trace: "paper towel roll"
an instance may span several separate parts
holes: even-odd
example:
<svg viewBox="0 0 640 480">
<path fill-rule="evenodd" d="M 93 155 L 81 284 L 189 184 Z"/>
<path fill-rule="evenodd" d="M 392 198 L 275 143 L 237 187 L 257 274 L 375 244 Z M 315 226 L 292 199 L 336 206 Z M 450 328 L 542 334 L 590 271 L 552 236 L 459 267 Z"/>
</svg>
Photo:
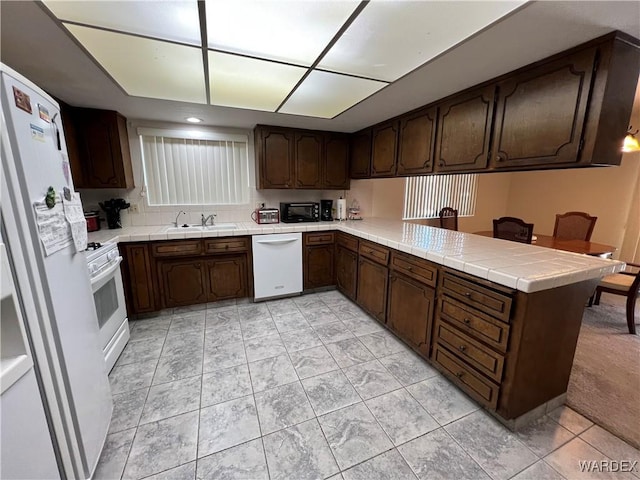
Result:
<svg viewBox="0 0 640 480">
<path fill-rule="evenodd" d="M 346 204 L 346 199 L 338 199 L 337 202 L 337 219 L 340 220 L 346 220 L 347 216 L 346 209 L 347 211 Z"/>
</svg>

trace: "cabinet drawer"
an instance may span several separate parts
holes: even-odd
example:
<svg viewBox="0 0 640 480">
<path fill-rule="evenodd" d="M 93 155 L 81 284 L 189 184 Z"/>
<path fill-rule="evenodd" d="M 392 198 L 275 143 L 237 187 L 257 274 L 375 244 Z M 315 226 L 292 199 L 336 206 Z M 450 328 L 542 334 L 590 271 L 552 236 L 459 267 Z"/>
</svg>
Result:
<svg viewBox="0 0 640 480">
<path fill-rule="evenodd" d="M 442 286 L 446 294 L 451 296 L 465 303 L 491 315 L 505 322 L 509 322 L 512 299 L 505 295 L 499 293 L 467 280 L 455 276 L 447 272 L 442 275 Z"/>
<path fill-rule="evenodd" d="M 435 335 L 436 341 L 438 341 L 452 351 L 458 358 L 472 366 L 485 375 L 499 383 L 501 382 L 504 363 L 504 356 L 474 340 L 456 328 L 438 319 L 436 323 L 436 331 Z"/>
<path fill-rule="evenodd" d="M 375 262 L 383 265 L 387 265 L 389 260 L 390 252 L 387 248 L 374 243 L 363 240 L 359 241 L 359 254 L 364 257 L 368 258 Z"/>
<path fill-rule="evenodd" d="M 336 243 L 352 251 L 357 252 L 358 250 L 358 238 L 356 237 L 339 232 L 336 236 Z"/>
<path fill-rule="evenodd" d="M 308 233 L 304 234 L 304 242 L 305 246 L 308 245 L 319 245 L 334 244 L 334 232 L 320 232 L 318 233 Z"/>
<path fill-rule="evenodd" d="M 212 239 L 204 239 L 204 247 L 205 253 L 210 254 L 232 252 L 241 252 L 249 250 L 249 239 L 245 237 L 228 237 L 230 238 Z"/>
<path fill-rule="evenodd" d="M 185 240 L 183 241 L 169 241 L 153 243 L 151 248 L 153 257 L 170 257 L 187 256 L 200 255 L 202 252 L 202 244 L 201 240 Z"/>
<path fill-rule="evenodd" d="M 473 309 L 443 294 L 439 302 L 439 316 L 470 336 L 483 342 L 493 347 L 502 352 L 506 352 L 508 343 L 509 329 L 509 325 L 503 323 L 487 315 Z"/>
<path fill-rule="evenodd" d="M 466 365 L 445 349 L 440 344 L 436 343 L 434 347 L 433 361 L 439 366 L 441 371 L 449 376 L 458 385 L 473 398 L 482 404 L 492 409 L 496 408 L 498 399 L 499 387 Z"/>
<path fill-rule="evenodd" d="M 432 287 L 436 287 L 437 271 L 437 267 L 431 264 L 427 261 L 416 257 L 400 253 L 393 251 L 391 257 L 391 269 L 404 274 L 424 284 Z"/>
</svg>

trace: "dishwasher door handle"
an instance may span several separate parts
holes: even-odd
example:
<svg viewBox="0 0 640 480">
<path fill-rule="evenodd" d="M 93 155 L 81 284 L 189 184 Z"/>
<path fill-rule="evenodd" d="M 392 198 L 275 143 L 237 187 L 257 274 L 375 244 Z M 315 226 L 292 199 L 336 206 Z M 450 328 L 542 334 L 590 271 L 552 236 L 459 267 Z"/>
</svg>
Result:
<svg viewBox="0 0 640 480">
<path fill-rule="evenodd" d="M 299 240 L 295 238 L 291 238 L 293 239 L 286 239 L 266 240 L 256 240 L 256 243 L 263 244 L 281 244 L 294 242 Z"/>
</svg>

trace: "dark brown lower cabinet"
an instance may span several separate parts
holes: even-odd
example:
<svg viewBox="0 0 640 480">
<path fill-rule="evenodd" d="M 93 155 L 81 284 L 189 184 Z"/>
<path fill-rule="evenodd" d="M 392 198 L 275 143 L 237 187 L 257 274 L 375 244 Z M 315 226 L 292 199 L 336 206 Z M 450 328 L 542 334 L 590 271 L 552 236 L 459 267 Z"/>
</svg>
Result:
<svg viewBox="0 0 640 480">
<path fill-rule="evenodd" d="M 304 268 L 303 277 L 304 290 L 334 285 L 335 284 L 334 273 L 334 248 L 333 243 L 327 245 L 305 246 L 303 264 Z"/>
<path fill-rule="evenodd" d="M 353 300 L 356 300 L 358 264 L 358 255 L 357 253 L 339 245 L 336 248 L 336 278 L 337 288 L 343 293 Z"/>
<path fill-rule="evenodd" d="M 360 256 L 358 265 L 357 302 L 361 307 L 381 322 L 385 324 L 386 317 L 388 274 L 388 268 Z"/>
<path fill-rule="evenodd" d="M 232 298 L 240 298 L 248 296 L 247 265 L 247 260 L 245 255 L 232 255 L 211 259 L 206 261 L 207 271 L 208 301 L 215 301 Z"/>
<path fill-rule="evenodd" d="M 434 289 L 395 272 L 391 272 L 389 279 L 389 288 L 387 308 L 387 325 L 409 344 L 420 351 L 424 355 L 428 357 L 431 342 L 433 313 L 435 300 L 435 293 Z"/>
<path fill-rule="evenodd" d="M 127 308 L 128 312 L 145 313 L 157 310 L 157 306 L 155 296 L 155 291 L 148 246 L 148 243 L 128 243 L 119 245 L 119 249 L 123 259 L 123 267 L 122 267 L 124 286 Z"/>
<path fill-rule="evenodd" d="M 175 307 L 207 302 L 208 296 L 207 266 L 205 261 L 201 259 L 186 259 L 188 260 L 170 261 L 163 261 L 159 262 L 160 268 L 159 270 L 165 307 Z"/>
</svg>

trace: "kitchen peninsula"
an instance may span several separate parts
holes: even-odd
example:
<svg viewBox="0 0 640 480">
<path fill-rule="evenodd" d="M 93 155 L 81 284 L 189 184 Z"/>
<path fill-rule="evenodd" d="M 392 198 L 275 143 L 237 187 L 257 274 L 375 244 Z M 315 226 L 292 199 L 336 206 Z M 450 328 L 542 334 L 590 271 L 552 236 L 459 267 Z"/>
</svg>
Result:
<svg viewBox="0 0 640 480">
<path fill-rule="evenodd" d="M 171 261 L 168 251 L 178 255 L 181 265 L 190 260 L 198 264 L 214 259 L 247 257 L 237 265 L 246 265 L 244 276 L 248 283 L 240 296 L 251 296 L 252 286 L 249 236 L 274 233 L 302 232 L 308 240 L 302 248 L 314 248 L 314 235 L 325 233 L 317 239 L 330 253 L 333 263 L 325 268 L 304 270 L 306 275 L 320 275 L 327 287 L 335 285 L 348 296 L 510 428 L 516 429 L 564 401 L 584 307 L 600 277 L 623 269 L 624 263 L 399 221 L 370 219 L 361 222 L 323 222 L 299 225 L 261 225 L 239 222 L 235 229 L 199 232 L 167 232 L 167 226 L 132 227 L 89 234 L 91 241 L 117 241 L 125 258 L 124 274 L 129 304 L 135 303 L 136 288 L 144 289 L 149 306 L 137 313 L 148 312 L 167 307 L 156 264 Z M 127 253 L 136 248 L 136 261 Z M 205 294 L 199 302 L 212 301 Z M 183 244 L 191 253 L 180 252 Z"/>
</svg>

